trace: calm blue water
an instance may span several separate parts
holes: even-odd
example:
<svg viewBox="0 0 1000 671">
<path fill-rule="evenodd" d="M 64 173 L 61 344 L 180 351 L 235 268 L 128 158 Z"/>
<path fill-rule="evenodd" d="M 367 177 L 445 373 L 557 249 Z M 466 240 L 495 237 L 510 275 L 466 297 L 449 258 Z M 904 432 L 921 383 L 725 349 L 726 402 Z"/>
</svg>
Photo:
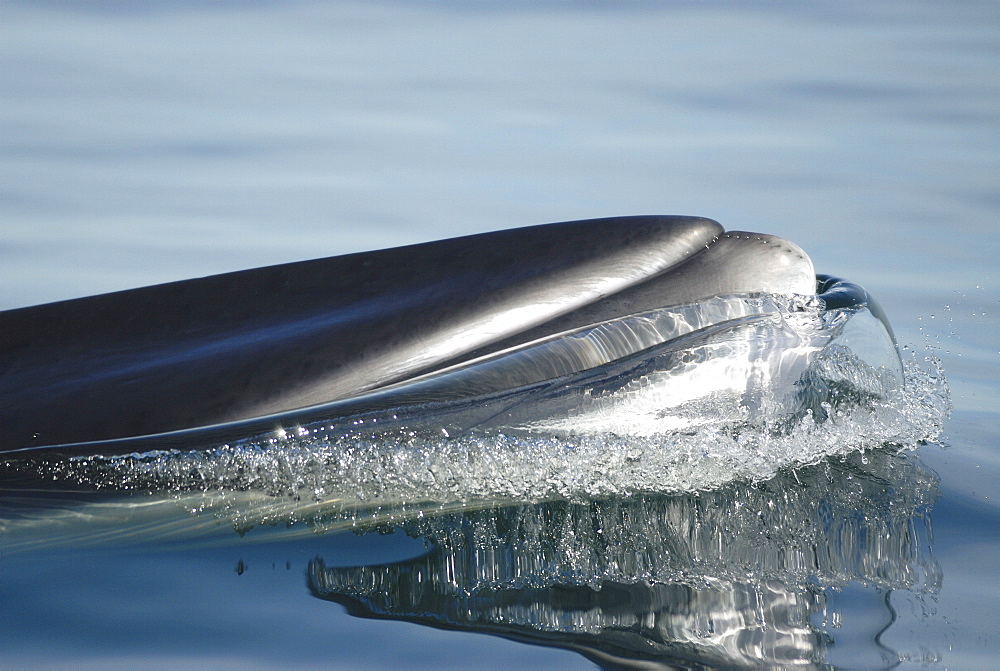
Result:
<svg viewBox="0 0 1000 671">
<path fill-rule="evenodd" d="M 233 270 L 549 221 L 638 213 L 696 214 L 715 218 L 727 227 L 779 234 L 806 248 L 819 270 L 859 281 L 881 300 L 909 357 L 942 360 L 955 406 L 939 440 L 902 455 L 878 452 L 703 494 L 447 515 L 358 535 L 322 515 L 291 527 L 260 525 L 260 501 L 203 497 L 4 493 L 0 515 L 0 666 L 7 668 L 397 668 L 588 668 L 595 660 L 670 653 L 671 659 L 723 663 L 708 652 L 730 639 L 775 661 L 799 658 L 845 667 L 989 668 L 1000 651 L 1000 429 L 1000 220 L 1000 8 L 995 2 L 697 3 L 234 3 L 2 2 L 0 11 L 0 309 Z M 566 533 L 596 519 L 616 542 L 568 543 Z M 535 561 L 535 583 L 476 571 Z M 602 588 L 558 589 L 541 577 L 563 570 Z M 452 592 L 426 587 L 434 576 L 451 575 Z M 477 550 L 511 558 L 491 564 L 468 558 Z"/>
</svg>

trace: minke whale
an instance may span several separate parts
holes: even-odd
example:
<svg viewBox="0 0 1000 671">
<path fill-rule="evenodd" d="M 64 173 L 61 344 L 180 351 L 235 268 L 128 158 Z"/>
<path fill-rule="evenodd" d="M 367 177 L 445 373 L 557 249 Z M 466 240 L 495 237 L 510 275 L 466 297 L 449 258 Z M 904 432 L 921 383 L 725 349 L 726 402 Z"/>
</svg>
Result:
<svg viewBox="0 0 1000 671">
<path fill-rule="evenodd" d="M 502 393 L 505 388 L 522 387 L 624 359 L 657 343 L 646 340 L 630 316 L 737 294 L 819 295 L 828 309 L 865 305 L 892 334 L 882 312 L 863 288 L 816 273 L 806 252 L 777 236 L 726 230 L 712 219 L 686 216 L 629 216 L 548 224 L 241 271 L 0 312 L 0 452 L 71 446 L 70 453 L 96 452 L 114 446 L 169 446 L 174 438 L 199 430 L 208 440 L 271 430 L 289 416 L 300 422 L 396 406 Z M 594 345 L 594 336 L 616 328 L 617 353 Z M 567 332 L 592 334 L 583 346 L 554 338 Z"/>
</svg>

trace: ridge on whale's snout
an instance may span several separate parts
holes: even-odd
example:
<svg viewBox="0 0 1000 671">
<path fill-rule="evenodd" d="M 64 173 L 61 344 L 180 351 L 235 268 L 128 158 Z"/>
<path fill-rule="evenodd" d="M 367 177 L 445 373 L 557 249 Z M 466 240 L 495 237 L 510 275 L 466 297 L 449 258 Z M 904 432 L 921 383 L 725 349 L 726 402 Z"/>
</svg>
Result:
<svg viewBox="0 0 1000 671">
<path fill-rule="evenodd" d="M 738 293 L 815 294 L 817 279 L 809 257 L 795 245 L 772 235 L 725 231 L 717 222 L 693 216 L 634 216 L 549 224 L 249 270 L 0 312 L 0 446 L 2 450 L 121 439 L 244 420 L 349 398 L 555 334 L 640 312 Z"/>
</svg>

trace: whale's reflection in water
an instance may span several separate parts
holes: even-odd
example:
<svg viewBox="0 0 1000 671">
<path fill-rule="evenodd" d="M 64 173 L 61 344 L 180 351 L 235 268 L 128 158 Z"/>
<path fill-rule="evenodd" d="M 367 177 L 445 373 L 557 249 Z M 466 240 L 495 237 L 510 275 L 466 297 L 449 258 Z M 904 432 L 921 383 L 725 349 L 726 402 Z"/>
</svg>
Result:
<svg viewBox="0 0 1000 671">
<path fill-rule="evenodd" d="M 566 501 L 420 516 L 393 526 L 382 523 L 371 528 L 382 532 L 397 529 L 429 541 L 432 550 L 412 560 L 383 565 L 333 567 L 317 556 L 308 569 L 308 586 L 315 596 L 342 604 L 355 616 L 404 620 L 436 627 L 489 633 L 527 642 L 576 650 L 598 664 L 614 668 L 677 666 L 684 668 L 823 664 L 836 638 L 835 626 L 854 627 L 829 608 L 829 592 L 854 583 L 883 596 L 883 615 L 865 618 L 870 651 L 864 666 L 894 665 L 903 656 L 879 640 L 896 618 L 889 596 L 893 590 L 934 595 L 941 583 L 941 572 L 931 553 L 931 508 L 937 495 L 937 478 L 911 453 L 875 452 L 856 454 L 778 476 L 766 482 L 734 484 L 716 491 L 674 496 L 642 496 L 576 503 Z"/>
</svg>

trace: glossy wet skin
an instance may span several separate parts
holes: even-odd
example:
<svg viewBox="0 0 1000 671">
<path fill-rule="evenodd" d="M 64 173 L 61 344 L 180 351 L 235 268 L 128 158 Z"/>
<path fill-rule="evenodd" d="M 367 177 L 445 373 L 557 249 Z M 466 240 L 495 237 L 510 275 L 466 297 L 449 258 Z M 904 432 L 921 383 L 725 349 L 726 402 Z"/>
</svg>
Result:
<svg viewBox="0 0 1000 671">
<path fill-rule="evenodd" d="M 538 226 L 203 278 L 0 313 L 3 449 L 123 438 L 235 421 L 338 400 L 511 346 L 643 310 L 698 301 L 712 296 L 747 292 L 814 293 L 815 277 L 810 259 L 795 245 L 769 235 L 724 232 L 717 222 L 696 217 L 626 217 Z"/>
</svg>

